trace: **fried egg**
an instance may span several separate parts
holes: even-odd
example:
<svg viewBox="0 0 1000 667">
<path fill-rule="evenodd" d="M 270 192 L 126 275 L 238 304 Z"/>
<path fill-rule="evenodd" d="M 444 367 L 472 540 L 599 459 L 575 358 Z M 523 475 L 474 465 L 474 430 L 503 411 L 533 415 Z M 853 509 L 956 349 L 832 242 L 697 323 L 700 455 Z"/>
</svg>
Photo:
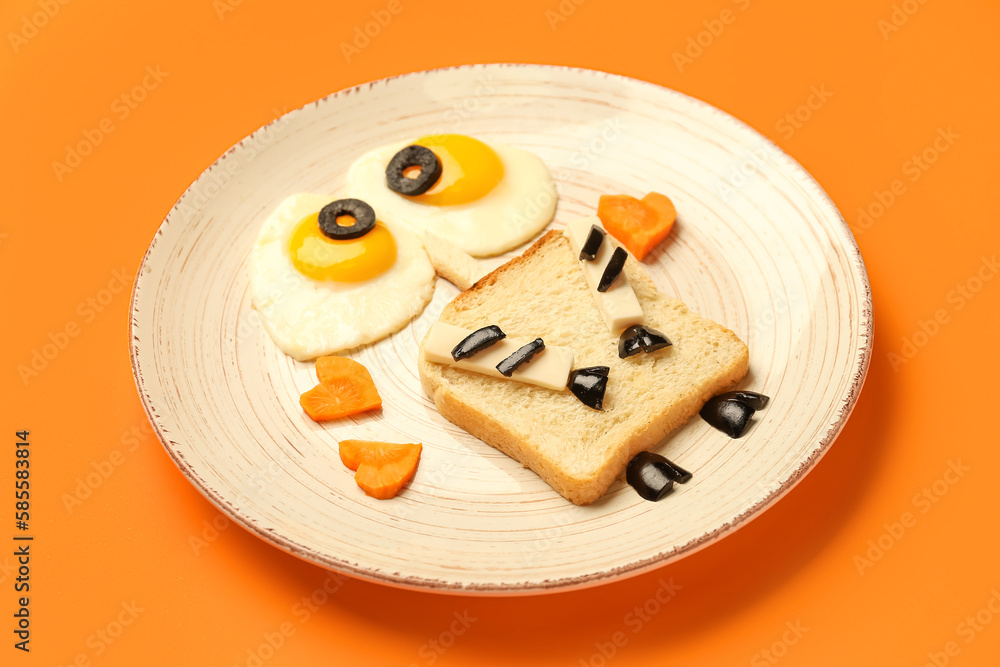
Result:
<svg viewBox="0 0 1000 667">
<path fill-rule="evenodd" d="M 352 196 L 365 200 L 389 222 L 408 226 L 419 234 L 430 231 L 472 255 L 479 257 L 501 254 L 530 240 L 552 220 L 557 202 L 556 184 L 541 159 L 527 151 L 493 142 L 489 144 L 467 136 L 455 134 L 441 134 L 422 137 L 413 141 L 395 143 L 366 153 L 353 163 L 349 172 L 349 190 Z M 441 164 L 441 175 L 431 189 L 420 195 L 410 196 L 399 194 L 388 187 L 386 169 L 397 152 L 409 145 L 425 146 L 436 155 Z"/>
<path fill-rule="evenodd" d="M 335 198 L 314 194 L 296 194 L 282 201 L 264 223 L 254 244 L 251 260 L 251 299 L 263 326 L 282 352 L 301 362 L 376 341 L 402 328 L 425 307 L 433 295 L 435 274 L 418 236 L 405 227 L 383 220 L 375 207 L 377 219 L 374 228 L 359 238 L 345 240 L 328 238 L 319 227 L 318 212 Z"/>
</svg>

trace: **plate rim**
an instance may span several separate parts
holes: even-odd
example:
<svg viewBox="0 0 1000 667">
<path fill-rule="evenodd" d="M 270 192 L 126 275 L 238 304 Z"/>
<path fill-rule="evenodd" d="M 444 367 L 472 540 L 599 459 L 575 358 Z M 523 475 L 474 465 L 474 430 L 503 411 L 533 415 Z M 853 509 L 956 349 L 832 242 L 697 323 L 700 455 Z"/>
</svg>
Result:
<svg viewBox="0 0 1000 667">
<path fill-rule="evenodd" d="M 858 244 L 841 212 L 828 193 L 805 167 L 765 135 L 737 117 L 703 100 L 660 84 L 598 69 L 535 63 L 496 62 L 492 63 L 474 63 L 413 71 L 373 80 L 341 89 L 288 111 L 259 127 L 226 150 L 198 175 L 178 197 L 156 230 L 143 256 L 133 281 L 130 299 L 128 331 L 130 359 L 133 377 L 144 410 L 158 439 L 178 469 L 206 499 L 253 535 L 306 562 L 370 582 L 410 590 L 451 595 L 489 596 L 522 596 L 577 590 L 639 575 L 694 554 L 745 526 L 776 504 L 813 469 L 828 451 L 845 426 L 857 403 L 869 370 L 874 341 L 873 302 L 868 272 Z M 309 107 L 399 79 L 424 76 L 454 70 L 488 69 L 497 67 L 518 67 L 559 70 L 623 81 L 631 85 L 649 86 L 684 98 L 696 106 L 734 122 L 763 140 L 771 151 L 789 161 L 835 215 L 844 234 L 845 250 L 851 260 L 851 275 L 861 282 L 859 330 L 854 339 L 865 339 L 854 357 L 852 382 L 846 396 L 841 400 L 839 418 L 828 429 L 811 455 L 803 461 L 787 480 L 763 499 L 721 526 L 669 551 L 624 565 L 587 574 L 537 582 L 459 584 L 425 577 L 378 573 L 322 553 L 257 524 L 241 513 L 207 483 L 172 445 L 177 445 L 163 429 L 151 404 L 139 363 L 138 339 L 135 334 L 137 301 L 151 253 L 184 199 L 200 180 L 219 166 L 225 158 L 271 126 Z"/>
</svg>

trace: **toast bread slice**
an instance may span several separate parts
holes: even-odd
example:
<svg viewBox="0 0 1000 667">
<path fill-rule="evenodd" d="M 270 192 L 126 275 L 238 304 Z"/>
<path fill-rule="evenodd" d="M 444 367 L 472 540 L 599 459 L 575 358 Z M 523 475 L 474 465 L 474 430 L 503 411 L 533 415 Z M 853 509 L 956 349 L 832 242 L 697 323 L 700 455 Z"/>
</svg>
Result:
<svg viewBox="0 0 1000 667">
<path fill-rule="evenodd" d="M 575 352 L 574 368 L 603 365 L 611 368 L 602 412 L 586 407 L 568 390 L 559 392 L 427 361 L 421 348 L 418 363 L 422 387 L 444 417 L 532 470 L 563 496 L 577 505 L 588 505 L 602 496 L 636 453 L 653 448 L 669 433 L 698 412 L 706 400 L 738 383 L 748 371 L 748 347 L 731 331 L 690 311 L 681 301 L 659 295 L 652 279 L 631 255 L 623 268 L 644 310 L 644 323 L 666 334 L 673 346 L 620 360 L 617 353 L 618 336 L 610 332 L 595 303 L 566 236 L 553 229 L 522 254 L 487 275 L 459 295 L 441 312 L 440 321 L 472 329 L 496 323 L 510 338 L 543 338 L 547 344 L 570 346 Z"/>
</svg>

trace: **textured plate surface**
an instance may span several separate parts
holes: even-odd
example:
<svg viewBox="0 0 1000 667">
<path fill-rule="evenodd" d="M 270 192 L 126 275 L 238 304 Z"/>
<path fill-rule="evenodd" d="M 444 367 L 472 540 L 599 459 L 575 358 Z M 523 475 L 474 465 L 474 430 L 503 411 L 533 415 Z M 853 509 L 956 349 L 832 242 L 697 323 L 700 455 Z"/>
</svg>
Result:
<svg viewBox="0 0 1000 667">
<path fill-rule="evenodd" d="M 134 287 L 130 341 L 137 386 L 160 439 L 181 470 L 212 502 L 258 536 L 304 559 L 373 581 L 445 592 L 519 594 L 592 585 L 643 571 L 699 549 L 745 523 L 784 494 L 817 462 L 843 427 L 864 381 L 872 342 L 871 301 L 866 272 L 854 239 L 829 198 L 803 168 L 755 131 L 712 106 L 665 88 L 601 72 L 532 65 L 487 65 L 416 73 L 353 87 L 285 115 L 235 146 L 202 174 L 171 210 L 147 252 Z M 264 331 L 250 306 L 248 257 L 254 238 L 267 213 L 289 194 L 312 191 L 342 197 L 349 163 L 370 148 L 435 132 L 459 132 L 532 150 L 544 160 L 560 184 L 555 228 L 576 217 L 594 214 L 599 194 L 661 191 L 672 198 L 680 215 L 675 231 L 645 262 L 660 290 L 735 331 L 750 348 L 750 373 L 741 385 L 773 397 L 744 438 L 733 441 L 695 417 L 656 449 L 695 474 L 661 503 L 644 502 L 620 480 L 597 504 L 581 508 L 566 502 L 530 471 L 441 418 L 421 390 L 415 366 L 418 343 L 457 289 L 440 279 L 432 302 L 418 319 L 389 339 L 350 352 L 372 372 L 385 404 L 381 413 L 323 425 L 312 423 L 299 408 L 298 395 L 315 384 L 314 367 L 283 356 Z M 423 458 L 413 483 L 391 502 L 367 498 L 338 458 L 337 441 L 349 438 L 424 443 Z"/>
</svg>

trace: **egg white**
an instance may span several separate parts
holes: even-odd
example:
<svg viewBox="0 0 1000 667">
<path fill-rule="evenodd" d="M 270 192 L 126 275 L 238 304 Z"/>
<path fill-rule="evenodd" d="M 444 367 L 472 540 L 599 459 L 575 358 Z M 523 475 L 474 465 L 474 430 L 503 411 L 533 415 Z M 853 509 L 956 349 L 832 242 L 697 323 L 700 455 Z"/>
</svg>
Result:
<svg viewBox="0 0 1000 667">
<path fill-rule="evenodd" d="M 251 299 L 263 326 L 282 352 L 301 362 L 376 341 L 402 328 L 425 307 L 433 295 L 435 274 L 424 250 L 420 238 L 406 228 L 378 216 L 393 235 L 397 249 L 396 261 L 387 271 L 367 281 L 356 283 L 315 280 L 300 273 L 293 265 L 288 247 L 290 237 L 300 221 L 334 200 L 329 195 L 297 194 L 282 201 L 264 223 L 254 244 L 251 260 Z"/>
<path fill-rule="evenodd" d="M 504 170 L 503 179 L 489 193 L 477 200 L 459 205 L 438 206 L 419 203 L 394 192 L 387 187 L 385 170 L 394 155 L 412 142 L 399 142 L 366 153 L 352 164 L 348 176 L 350 194 L 369 203 L 382 220 L 408 226 L 419 234 L 429 231 L 449 241 L 469 254 L 478 257 L 498 255 L 521 245 L 535 236 L 553 219 L 557 201 L 556 183 L 541 159 L 527 151 L 498 143 L 488 143 L 501 160 Z"/>
</svg>

